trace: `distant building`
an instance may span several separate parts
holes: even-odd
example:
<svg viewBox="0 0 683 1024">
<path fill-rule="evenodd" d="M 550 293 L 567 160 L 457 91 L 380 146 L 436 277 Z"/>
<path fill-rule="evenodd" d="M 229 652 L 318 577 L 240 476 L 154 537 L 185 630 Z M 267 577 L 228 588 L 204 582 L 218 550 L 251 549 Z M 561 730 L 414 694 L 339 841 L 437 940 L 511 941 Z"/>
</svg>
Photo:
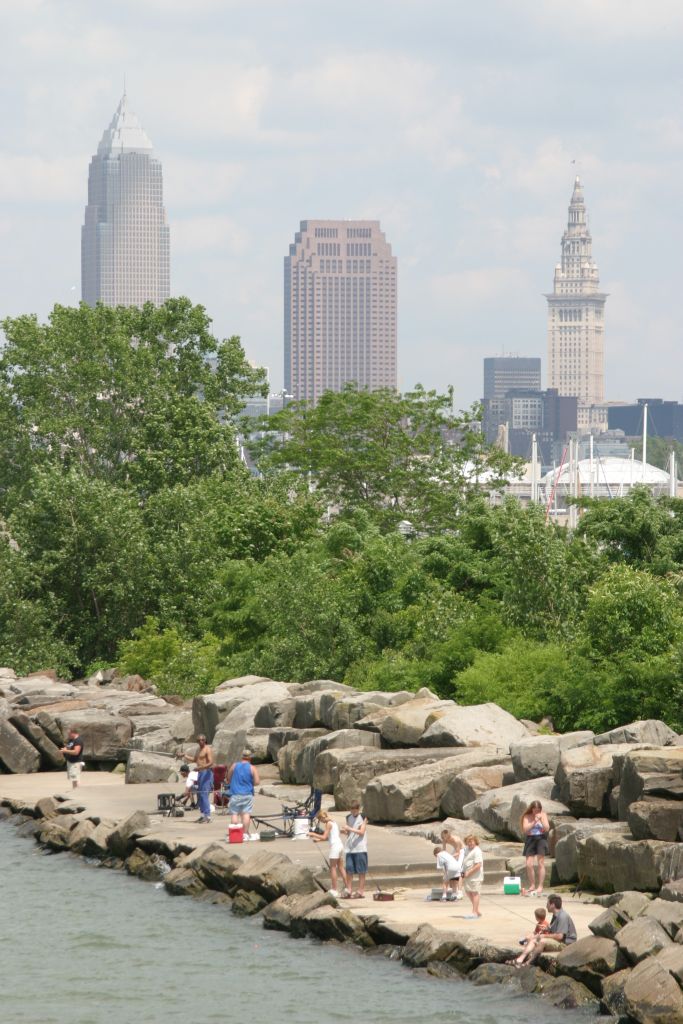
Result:
<svg viewBox="0 0 683 1024">
<path fill-rule="evenodd" d="M 163 201 L 162 163 L 153 155 L 152 143 L 129 107 L 125 92 L 108 128 L 104 133 L 90 164 L 88 184 L 88 200 L 82 232 L 81 259 L 82 299 L 91 306 L 100 301 L 107 305 L 141 306 L 147 301 L 160 305 L 170 296 L 170 241 Z"/>
<path fill-rule="evenodd" d="M 540 391 L 541 387 L 541 358 L 535 357 L 500 356 L 484 358 L 484 400 L 501 398 L 512 389 L 529 389 Z"/>
<path fill-rule="evenodd" d="M 245 399 L 244 407 L 239 415 L 242 416 L 254 417 L 269 416 L 281 411 L 292 400 L 292 396 L 284 392 L 274 394 L 270 394 L 266 397 L 256 396 Z"/>
<path fill-rule="evenodd" d="M 683 406 L 675 401 L 666 401 L 659 398 L 639 398 L 636 404 L 613 406 L 608 407 L 608 416 L 609 428 L 622 430 L 628 437 L 641 437 L 643 432 L 644 408 L 647 403 L 648 434 L 683 442 Z"/>
<path fill-rule="evenodd" d="M 326 390 L 339 391 L 348 381 L 372 389 L 397 386 L 397 262 L 377 221 L 309 220 L 301 223 L 284 265 L 284 316 L 285 390 L 296 398 L 316 402 Z"/>
<path fill-rule="evenodd" d="M 573 396 L 560 396 L 556 389 L 539 390 L 527 389 L 511 389 L 501 398 L 484 400 L 484 430 L 489 443 L 500 442 L 501 428 L 507 449 L 512 454 L 527 459 L 530 455 L 533 436 L 535 432 L 542 463 L 547 465 L 553 461 L 553 443 L 564 443 L 569 434 L 577 432 L 577 399 Z"/>
<path fill-rule="evenodd" d="M 604 402 L 604 309 L 607 295 L 599 291 L 599 277 L 597 265 L 592 259 L 592 239 L 588 226 L 582 184 L 577 176 L 569 207 L 568 224 L 561 241 L 561 261 L 555 268 L 553 292 L 546 295 L 548 306 L 548 386 L 557 389 L 560 396 L 576 396 L 578 400 L 578 430 L 604 429 L 608 423 Z"/>
</svg>

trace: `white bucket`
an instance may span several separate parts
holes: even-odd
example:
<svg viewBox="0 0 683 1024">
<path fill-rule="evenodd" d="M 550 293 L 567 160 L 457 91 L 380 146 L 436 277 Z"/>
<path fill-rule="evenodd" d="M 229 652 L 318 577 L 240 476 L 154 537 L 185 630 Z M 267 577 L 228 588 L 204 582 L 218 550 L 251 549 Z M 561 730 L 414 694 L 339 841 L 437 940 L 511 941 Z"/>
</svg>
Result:
<svg viewBox="0 0 683 1024">
<path fill-rule="evenodd" d="M 302 839 L 307 838 L 310 827 L 309 818 L 306 816 L 298 816 L 293 819 L 293 839 Z"/>
</svg>

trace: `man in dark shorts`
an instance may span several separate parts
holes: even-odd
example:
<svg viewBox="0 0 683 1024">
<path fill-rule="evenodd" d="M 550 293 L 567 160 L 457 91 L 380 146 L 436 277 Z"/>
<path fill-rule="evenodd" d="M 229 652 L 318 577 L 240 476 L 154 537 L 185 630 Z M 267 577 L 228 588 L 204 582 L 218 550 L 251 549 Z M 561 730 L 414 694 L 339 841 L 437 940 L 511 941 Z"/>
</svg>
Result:
<svg viewBox="0 0 683 1024">
<path fill-rule="evenodd" d="M 365 882 L 368 866 L 367 839 L 367 820 L 361 811 L 360 804 L 357 800 L 352 803 L 350 811 L 345 820 L 345 825 L 341 827 L 341 832 L 346 835 L 346 850 L 345 865 L 348 878 L 349 890 L 348 898 L 364 899 Z M 358 875 L 358 890 L 353 891 L 353 875 Z"/>
<path fill-rule="evenodd" d="M 76 728 L 71 728 L 68 735 L 68 739 L 65 746 L 59 750 L 65 756 L 67 771 L 67 779 L 71 782 L 74 789 L 78 787 L 83 763 L 82 759 L 84 746 L 81 736 Z"/>
<path fill-rule="evenodd" d="M 557 952 L 577 941 L 577 935 L 574 923 L 569 915 L 563 908 L 561 896 L 552 894 L 547 899 L 547 909 L 552 915 L 548 932 L 537 937 L 533 943 L 533 947 L 529 946 L 530 952 L 528 958 L 528 963 L 533 963 L 542 951 Z"/>
</svg>

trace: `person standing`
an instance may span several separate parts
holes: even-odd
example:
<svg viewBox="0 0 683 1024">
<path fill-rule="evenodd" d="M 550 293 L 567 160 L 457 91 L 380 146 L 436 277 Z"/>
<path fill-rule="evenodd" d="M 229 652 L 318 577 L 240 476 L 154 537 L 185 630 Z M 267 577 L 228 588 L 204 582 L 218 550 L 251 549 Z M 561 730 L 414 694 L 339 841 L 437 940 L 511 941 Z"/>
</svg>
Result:
<svg viewBox="0 0 683 1024">
<path fill-rule="evenodd" d="M 235 763 L 230 767 L 227 778 L 230 793 L 228 809 L 231 814 L 231 824 L 238 824 L 240 819 L 243 827 L 243 838 L 247 837 L 253 807 L 255 786 L 260 785 L 260 778 L 257 770 L 251 762 L 253 754 L 249 749 L 244 749 L 240 761 Z"/>
<path fill-rule="evenodd" d="M 359 801 L 354 801 L 351 805 L 350 811 L 341 830 L 346 837 L 346 850 L 345 863 L 349 893 L 347 898 L 362 899 L 365 894 L 365 884 L 368 866 L 367 819 L 361 811 Z M 358 890 L 353 891 L 353 875 L 358 875 Z"/>
<path fill-rule="evenodd" d="M 466 919 L 476 919 L 482 916 L 479 908 L 481 888 L 484 878 L 483 855 L 476 835 L 472 834 L 465 837 L 466 852 L 462 863 L 462 875 L 464 882 L 464 888 L 472 904 L 472 914 L 465 915 Z"/>
<path fill-rule="evenodd" d="M 70 728 L 68 735 L 68 739 L 64 747 L 60 748 L 60 752 L 64 755 L 66 761 L 67 773 L 67 779 L 71 782 L 74 789 L 78 787 L 83 764 L 82 758 L 83 754 L 84 746 L 82 738 L 76 728 Z"/>
<path fill-rule="evenodd" d="M 340 875 L 344 886 L 344 898 L 349 895 L 348 883 L 342 860 L 343 846 L 338 825 L 326 811 L 322 810 L 317 813 L 316 819 L 322 827 L 322 832 L 309 831 L 309 836 L 315 842 L 329 841 L 329 863 L 331 886 L 329 893 L 335 897 L 339 895 L 338 886 L 338 875 Z"/>
<path fill-rule="evenodd" d="M 523 853 L 526 859 L 526 866 L 529 888 L 524 891 L 524 896 L 542 896 L 545 874 L 545 858 L 549 852 L 548 835 L 550 827 L 548 818 L 538 800 L 531 802 L 521 817 L 520 824 L 524 839 L 524 848 Z M 535 865 L 537 869 L 537 873 L 535 878 Z"/>
<path fill-rule="evenodd" d="M 197 754 L 193 757 L 187 754 L 180 755 L 186 760 L 194 760 L 198 773 L 198 779 L 197 783 L 200 814 L 199 823 L 209 823 L 211 814 L 210 795 L 213 789 L 213 772 L 214 760 L 212 748 L 207 742 L 204 734 L 198 736 L 197 740 L 199 748 Z"/>
</svg>

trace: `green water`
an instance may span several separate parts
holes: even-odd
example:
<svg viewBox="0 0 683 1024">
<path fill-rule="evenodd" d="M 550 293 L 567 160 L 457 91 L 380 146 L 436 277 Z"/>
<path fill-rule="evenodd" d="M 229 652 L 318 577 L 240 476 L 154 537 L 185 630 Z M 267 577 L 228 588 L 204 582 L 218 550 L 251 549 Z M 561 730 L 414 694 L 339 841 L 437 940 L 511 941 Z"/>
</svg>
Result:
<svg viewBox="0 0 683 1024">
<path fill-rule="evenodd" d="M 477 988 L 466 982 L 440 981 L 379 957 L 364 956 L 353 948 L 326 946 L 263 930 L 260 919 L 236 919 L 226 908 L 168 896 L 164 890 L 117 872 L 89 865 L 67 854 L 48 856 L 31 840 L 19 838 L 9 824 L 0 824 L 0 1020 L 6 1024 L 228 1024 L 231 1020 L 253 1024 L 311 1024 L 345 1022 L 363 1024 L 441 1024 L 450 1020 L 488 1024 L 568 1024 L 583 1017 L 551 1008 L 539 1000 L 516 996 L 498 986 Z"/>
</svg>

